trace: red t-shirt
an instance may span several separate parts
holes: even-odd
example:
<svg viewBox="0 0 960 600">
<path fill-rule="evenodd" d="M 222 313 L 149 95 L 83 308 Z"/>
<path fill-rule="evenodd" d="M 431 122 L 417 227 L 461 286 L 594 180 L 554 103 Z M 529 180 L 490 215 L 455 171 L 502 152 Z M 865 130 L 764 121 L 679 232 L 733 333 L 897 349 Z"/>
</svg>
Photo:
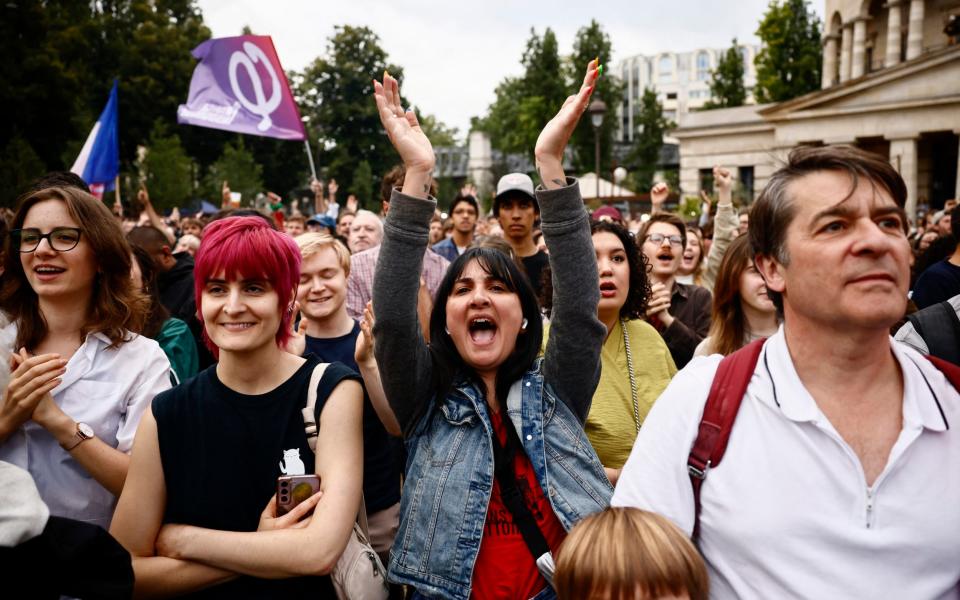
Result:
<svg viewBox="0 0 960 600">
<path fill-rule="evenodd" d="M 531 598 L 548 585 L 538 571 L 535 561 L 509 511 L 501 500 L 499 482 L 494 479 L 481 545 L 474 569 L 471 598 L 481 600 Z M 552 552 L 556 553 L 567 534 L 563 526 L 557 518 L 538 481 L 531 463 L 525 453 L 521 451 L 515 454 L 513 467 L 526 505 L 531 511 Z M 502 445 L 506 445 L 507 431 L 502 421 L 501 413 L 491 413 L 492 426 Z"/>
</svg>

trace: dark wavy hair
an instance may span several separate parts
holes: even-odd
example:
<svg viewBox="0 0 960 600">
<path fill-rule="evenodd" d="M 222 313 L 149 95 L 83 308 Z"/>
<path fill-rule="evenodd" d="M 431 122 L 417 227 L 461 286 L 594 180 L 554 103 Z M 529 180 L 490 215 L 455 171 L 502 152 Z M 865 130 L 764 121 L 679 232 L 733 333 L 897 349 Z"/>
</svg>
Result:
<svg viewBox="0 0 960 600">
<path fill-rule="evenodd" d="M 646 313 L 648 299 L 651 292 L 649 279 L 646 274 L 648 266 L 647 260 L 636 241 L 626 228 L 613 222 L 603 221 L 592 221 L 591 226 L 591 236 L 600 233 L 610 233 L 616 236 L 622 244 L 627 255 L 629 270 L 629 291 L 625 302 L 620 311 L 620 316 L 625 319 L 636 319 L 643 318 Z"/>
<path fill-rule="evenodd" d="M 447 302 L 455 284 L 468 264 L 475 260 L 488 275 L 502 283 L 519 298 L 523 316 L 527 321 L 526 330 L 518 335 L 514 350 L 499 368 L 496 376 L 495 389 L 498 401 L 504 406 L 510 386 L 529 370 L 539 353 L 542 341 L 543 329 L 537 297 L 527 277 L 510 257 L 498 249 L 487 247 L 469 248 L 451 264 L 438 289 L 430 320 L 430 349 L 434 366 L 434 385 L 440 399 L 451 388 L 459 373 L 465 375 L 476 383 L 481 384 L 479 375 L 464 362 L 446 329 L 446 312 Z"/>
<path fill-rule="evenodd" d="M 629 278 L 629 291 L 624 304 L 620 310 L 619 317 L 628 320 L 643 318 L 646 313 L 648 299 L 651 293 L 651 287 L 647 273 L 649 265 L 646 257 L 632 234 L 624 227 L 614 222 L 606 221 L 591 221 L 591 235 L 603 232 L 614 234 L 620 241 L 628 258 Z M 549 266 L 543 270 L 543 282 L 540 298 L 544 313 L 549 317 L 552 312 L 553 293 L 552 280 L 552 272 Z"/>
<path fill-rule="evenodd" d="M 93 287 L 89 313 L 86 318 L 81 334 L 100 332 L 110 339 L 112 349 L 129 340 L 128 332 L 141 333 L 149 301 L 134 285 L 131 279 L 132 251 L 117 220 L 100 200 L 75 186 L 48 188 L 27 193 L 21 199 L 10 229 L 21 229 L 30 209 L 41 202 L 52 200 L 63 202 L 70 216 L 81 227 L 82 237 L 90 246 L 98 268 L 98 274 Z M 12 247 L 13 238 L 8 236 L 5 244 L 4 272 L 0 294 L 0 307 L 17 325 L 16 348 L 34 349 L 48 334 L 46 321 L 39 309 L 38 297 L 25 276 L 18 249 Z"/>
</svg>

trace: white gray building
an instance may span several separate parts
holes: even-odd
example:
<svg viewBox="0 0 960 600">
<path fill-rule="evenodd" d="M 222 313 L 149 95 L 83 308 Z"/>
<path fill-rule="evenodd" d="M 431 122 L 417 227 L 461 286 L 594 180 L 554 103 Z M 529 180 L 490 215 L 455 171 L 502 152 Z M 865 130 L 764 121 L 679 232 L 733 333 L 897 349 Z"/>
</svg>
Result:
<svg viewBox="0 0 960 600">
<path fill-rule="evenodd" d="M 620 78 L 625 87 L 622 101 L 616 112 L 619 124 L 616 140 L 622 143 L 632 142 L 636 131 L 634 118 L 640 107 L 640 100 L 646 87 L 657 91 L 666 117 L 674 122 L 689 111 L 702 107 L 710 98 L 710 88 L 711 74 L 728 48 L 718 49 L 699 49 L 688 52 L 664 52 L 653 55 L 636 55 L 621 61 L 614 66 L 612 72 Z M 760 46 L 740 44 L 739 48 L 744 65 L 744 83 L 748 93 L 747 103 L 751 105 L 754 101 L 752 92 L 756 79 L 754 60 Z"/>
</svg>

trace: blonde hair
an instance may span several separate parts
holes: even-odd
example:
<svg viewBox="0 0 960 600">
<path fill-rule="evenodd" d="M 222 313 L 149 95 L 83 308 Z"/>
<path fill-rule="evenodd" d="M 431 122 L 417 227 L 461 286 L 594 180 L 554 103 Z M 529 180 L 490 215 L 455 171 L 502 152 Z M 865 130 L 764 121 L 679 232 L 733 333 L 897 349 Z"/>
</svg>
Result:
<svg viewBox="0 0 960 600">
<path fill-rule="evenodd" d="M 584 519 L 574 527 L 560 548 L 554 581 L 559 600 L 601 597 L 611 600 L 629 600 L 688 595 L 691 600 L 706 600 L 708 596 L 708 576 L 702 559 L 690 540 L 675 526 L 662 516 L 633 508 L 609 508 Z"/>
<path fill-rule="evenodd" d="M 344 271 L 344 276 L 349 276 L 350 270 L 350 252 L 341 242 L 328 233 L 316 232 L 309 232 L 296 236 L 295 241 L 300 251 L 302 259 L 305 260 L 317 253 L 324 248 L 331 247 L 337 256 L 340 265 Z"/>
</svg>

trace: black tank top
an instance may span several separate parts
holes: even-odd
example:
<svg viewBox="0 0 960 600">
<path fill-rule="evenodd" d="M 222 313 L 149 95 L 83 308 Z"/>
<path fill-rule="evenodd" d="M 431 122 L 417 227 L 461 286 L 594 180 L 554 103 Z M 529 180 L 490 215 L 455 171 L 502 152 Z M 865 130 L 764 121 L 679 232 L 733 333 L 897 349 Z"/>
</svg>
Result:
<svg viewBox="0 0 960 600">
<path fill-rule="evenodd" d="M 284 383 L 266 394 L 252 396 L 238 393 L 228 388 L 217 378 L 215 364 L 179 386 L 158 395 L 151 404 L 157 423 L 160 451 L 168 500 L 163 521 L 228 531 L 255 531 L 262 511 L 273 494 L 286 452 L 297 449 L 306 473 L 315 473 L 313 454 L 307 444 L 301 410 L 305 403 L 310 377 L 318 361 L 312 354 L 300 369 Z M 189 598 L 278 598 L 290 593 L 304 593 L 300 597 L 337 598 L 328 577 L 305 577 L 277 580 L 242 577 L 230 582 L 192 594 Z M 358 379 L 358 375 L 340 363 L 331 363 L 318 386 L 317 415 L 332 390 L 344 379 Z"/>
</svg>

